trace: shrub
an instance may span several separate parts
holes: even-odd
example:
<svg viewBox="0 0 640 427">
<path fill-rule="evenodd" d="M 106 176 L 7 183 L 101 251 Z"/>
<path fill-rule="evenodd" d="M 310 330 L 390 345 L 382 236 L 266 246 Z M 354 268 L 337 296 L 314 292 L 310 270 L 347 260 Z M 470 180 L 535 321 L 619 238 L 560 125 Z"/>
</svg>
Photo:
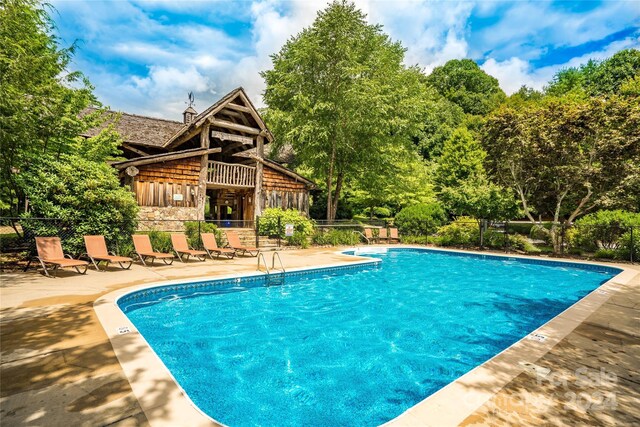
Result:
<svg viewBox="0 0 640 427">
<path fill-rule="evenodd" d="M 551 235 L 548 228 L 543 225 L 537 224 L 531 226 L 529 233 L 530 237 L 535 240 L 540 240 L 548 244 L 552 243 L 551 242 Z"/>
<path fill-rule="evenodd" d="M 600 259 L 615 259 L 617 254 L 615 250 L 611 249 L 599 249 L 595 252 L 594 257 Z"/>
<path fill-rule="evenodd" d="M 308 244 L 307 238 L 313 234 L 314 228 L 314 222 L 310 219 L 306 217 L 299 210 L 284 210 L 280 208 L 269 208 L 264 210 L 263 214 L 259 219 L 259 234 L 286 239 L 288 244 L 293 245 L 300 245 L 304 247 Z M 294 224 L 294 235 L 291 237 L 285 237 L 285 228 L 286 224 Z"/>
<path fill-rule="evenodd" d="M 447 218 L 445 211 L 439 203 L 425 203 L 407 207 L 401 210 L 395 217 L 394 223 L 403 235 L 427 235 L 432 234 L 442 225 L 446 222 Z"/>
<path fill-rule="evenodd" d="M 154 251 L 158 252 L 173 253 L 173 248 L 170 233 L 156 230 L 152 230 L 147 233 L 149 236 Z"/>
<path fill-rule="evenodd" d="M 110 250 L 114 250 L 120 243 L 131 239 L 130 235 L 136 230 L 138 206 L 130 190 L 120 186 L 116 171 L 106 163 L 93 161 L 74 155 L 61 155 L 59 160 L 48 156 L 43 156 L 27 170 L 19 174 L 19 183 L 30 203 L 30 211 L 21 222 L 27 238 L 32 241 L 34 236 L 61 236 L 64 251 L 74 254 L 79 254 L 85 251 L 83 235 L 104 235 Z M 33 218 L 49 218 L 43 220 Z"/>
<path fill-rule="evenodd" d="M 422 236 L 402 235 L 401 238 L 402 243 L 407 244 L 427 244 L 432 243 L 433 239 L 433 237 L 429 236 Z"/>
<path fill-rule="evenodd" d="M 619 250 L 622 257 L 626 251 L 627 255 L 632 251 L 631 245 L 630 232 L 629 227 L 633 226 L 640 227 L 640 214 L 619 210 L 602 210 L 597 212 L 587 215 L 575 222 L 575 227 L 567 232 L 567 240 L 571 248 L 579 248 L 592 251 L 598 249 Z"/>
<path fill-rule="evenodd" d="M 185 233 L 190 245 L 195 248 L 202 248 L 202 243 L 199 232 L 202 233 L 213 233 L 219 246 L 223 245 L 222 244 L 222 234 L 215 224 L 203 222 L 195 221 L 188 221 L 184 223 Z"/>
<path fill-rule="evenodd" d="M 453 222 L 437 229 L 435 243 L 442 246 L 470 246 L 479 244 L 479 228 L 477 223 L 473 218 L 467 217 L 461 217 Z"/>
<path fill-rule="evenodd" d="M 319 229 L 312 235 L 312 242 L 317 245 L 348 246 L 352 246 L 360 243 L 361 236 L 353 230 L 347 230 L 331 229 L 327 230 Z"/>
</svg>

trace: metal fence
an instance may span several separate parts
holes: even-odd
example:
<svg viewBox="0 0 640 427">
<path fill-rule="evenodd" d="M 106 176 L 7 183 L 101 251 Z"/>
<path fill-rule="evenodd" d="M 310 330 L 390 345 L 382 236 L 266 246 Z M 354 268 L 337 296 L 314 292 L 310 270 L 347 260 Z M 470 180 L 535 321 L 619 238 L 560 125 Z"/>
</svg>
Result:
<svg viewBox="0 0 640 427">
<path fill-rule="evenodd" d="M 401 229 L 401 240 L 406 243 L 422 243 L 453 247 L 484 248 L 530 253 L 581 256 L 592 258 L 620 260 L 636 262 L 640 259 L 640 226 L 612 224 L 585 225 L 577 224 L 571 225 L 544 223 L 534 225 L 524 221 L 480 222 L 475 221 L 455 221 L 442 227 L 424 224 L 414 229 L 414 233 Z M 248 239 L 255 239 L 255 247 L 268 245 L 281 246 L 283 235 L 259 236 L 260 218 L 255 221 L 177 220 L 140 220 L 135 224 L 110 224 L 93 227 L 85 221 L 76 221 L 46 218 L 0 218 L 0 252 L 4 254 L 11 253 L 27 256 L 35 253 L 35 236 L 59 236 L 66 251 L 75 254 L 81 253 L 84 246 L 82 235 L 101 234 L 105 235 L 109 249 L 121 254 L 130 253 L 133 249 L 130 235 L 135 232 L 151 233 L 166 244 L 166 236 L 158 232 L 186 232 L 193 244 L 198 245 L 201 232 L 211 232 L 213 224 L 217 230 L 236 229 L 248 245 Z M 315 232 L 322 234 L 334 230 L 361 235 L 364 228 L 372 228 L 375 236 L 376 230 L 391 225 L 382 220 L 373 219 L 361 222 L 352 220 L 314 221 Z M 278 224 L 278 230 L 284 229 L 284 224 Z"/>
</svg>

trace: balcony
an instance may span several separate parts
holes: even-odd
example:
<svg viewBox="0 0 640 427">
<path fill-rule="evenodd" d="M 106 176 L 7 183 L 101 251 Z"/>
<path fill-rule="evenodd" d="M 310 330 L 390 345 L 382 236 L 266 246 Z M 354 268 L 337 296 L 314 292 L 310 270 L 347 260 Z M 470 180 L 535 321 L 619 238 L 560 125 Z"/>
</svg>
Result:
<svg viewBox="0 0 640 427">
<path fill-rule="evenodd" d="M 224 187 L 247 188 L 251 188 L 255 187 L 255 182 L 256 168 L 254 167 L 237 164 L 231 164 L 214 161 L 208 161 L 207 185 L 214 187 Z"/>
</svg>

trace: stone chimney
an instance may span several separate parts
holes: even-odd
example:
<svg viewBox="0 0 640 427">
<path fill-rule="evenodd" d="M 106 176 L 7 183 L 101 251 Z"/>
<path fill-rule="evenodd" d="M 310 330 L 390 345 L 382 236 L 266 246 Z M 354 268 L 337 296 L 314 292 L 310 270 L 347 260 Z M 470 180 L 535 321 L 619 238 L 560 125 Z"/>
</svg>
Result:
<svg viewBox="0 0 640 427">
<path fill-rule="evenodd" d="M 183 113 L 183 120 L 184 124 L 190 124 L 196 116 L 197 114 L 196 110 L 191 106 L 189 106 Z"/>
</svg>

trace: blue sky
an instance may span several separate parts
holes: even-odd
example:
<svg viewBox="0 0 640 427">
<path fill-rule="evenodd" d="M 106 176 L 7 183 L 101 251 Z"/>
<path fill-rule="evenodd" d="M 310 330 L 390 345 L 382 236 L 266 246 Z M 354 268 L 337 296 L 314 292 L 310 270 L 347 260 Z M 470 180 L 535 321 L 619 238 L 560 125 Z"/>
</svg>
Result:
<svg viewBox="0 0 640 427">
<path fill-rule="evenodd" d="M 197 110 L 201 111 L 233 88 L 243 85 L 256 105 L 263 106 L 261 95 L 265 85 L 258 72 L 271 68 L 270 55 L 278 51 L 286 40 L 312 23 L 318 11 L 326 7 L 327 2 L 310 0 L 183 1 L 127 0 L 93 1 L 53 0 L 55 10 L 52 14 L 63 47 L 76 42 L 78 47 L 73 66 L 89 77 L 101 102 L 116 110 L 180 120 L 189 90 L 195 93 Z M 505 91 L 510 94 L 524 84 L 539 89 L 561 68 L 580 65 L 590 59 L 603 59 L 624 48 L 640 48 L 640 1 L 455 1 L 355 0 L 356 5 L 368 15 L 369 22 L 383 25 L 384 31 L 407 48 L 405 63 L 409 65 L 418 64 L 427 72 L 450 59 L 471 58 L 477 61 L 485 71 L 497 78 Z"/>
</svg>

